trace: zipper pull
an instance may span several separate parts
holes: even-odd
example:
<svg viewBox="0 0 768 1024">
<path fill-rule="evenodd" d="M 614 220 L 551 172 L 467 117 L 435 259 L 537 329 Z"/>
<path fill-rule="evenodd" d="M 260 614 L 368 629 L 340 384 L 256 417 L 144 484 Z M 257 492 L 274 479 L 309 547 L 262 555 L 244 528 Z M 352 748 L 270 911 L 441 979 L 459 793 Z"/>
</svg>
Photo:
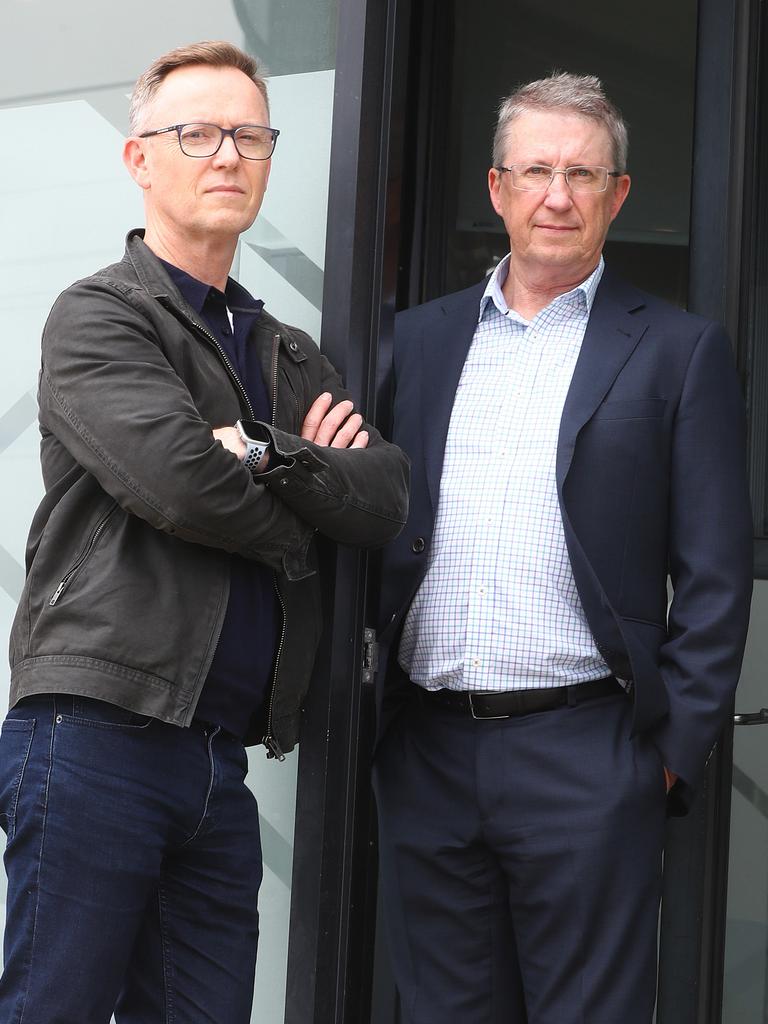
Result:
<svg viewBox="0 0 768 1024">
<path fill-rule="evenodd" d="M 66 584 L 66 580 L 62 580 L 59 584 L 56 590 L 52 596 L 49 601 L 49 606 L 53 606 L 56 604 L 64 589 Z"/>
<path fill-rule="evenodd" d="M 271 736 L 266 736 L 263 741 L 264 744 L 267 748 L 267 759 L 276 759 L 279 761 L 285 761 L 286 758 L 278 742 Z"/>
</svg>

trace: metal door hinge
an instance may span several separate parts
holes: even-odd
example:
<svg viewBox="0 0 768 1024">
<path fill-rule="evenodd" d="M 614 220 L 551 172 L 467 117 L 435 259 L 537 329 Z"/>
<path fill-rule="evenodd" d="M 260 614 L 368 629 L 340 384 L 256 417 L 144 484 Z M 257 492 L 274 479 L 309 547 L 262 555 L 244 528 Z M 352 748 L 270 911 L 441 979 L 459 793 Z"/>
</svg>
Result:
<svg viewBox="0 0 768 1024">
<path fill-rule="evenodd" d="M 374 682 L 378 664 L 379 645 L 376 640 L 376 630 L 365 626 L 364 630 L 362 660 L 362 682 L 371 686 Z"/>
</svg>

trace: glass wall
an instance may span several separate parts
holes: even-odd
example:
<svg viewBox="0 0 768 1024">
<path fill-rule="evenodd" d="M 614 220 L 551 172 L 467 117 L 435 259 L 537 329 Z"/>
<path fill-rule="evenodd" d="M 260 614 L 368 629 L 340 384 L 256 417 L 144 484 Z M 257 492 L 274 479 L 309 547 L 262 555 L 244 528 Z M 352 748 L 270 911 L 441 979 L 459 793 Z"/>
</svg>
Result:
<svg viewBox="0 0 768 1024">
<path fill-rule="evenodd" d="M 281 130 L 263 211 L 240 245 L 233 274 L 279 318 L 319 336 L 320 327 L 336 27 L 336 0 L 167 0 L 161 5 L 140 0 L 121 10 L 94 0 L 3 0 L 3 60 L 0 66 L 0 135 L 5 141 L 0 173 L 0 341 L 3 371 L 0 377 L 0 474 L 4 499 L 0 506 L 0 633 L 7 637 L 24 580 L 23 557 L 27 529 L 41 494 L 35 397 L 41 328 L 53 300 L 69 283 L 121 257 L 125 232 L 142 223 L 141 195 L 121 165 L 121 142 L 127 128 L 128 99 L 133 81 L 154 57 L 172 47 L 200 39 L 226 38 L 258 56 L 270 74 L 272 124 Z M 285 978 L 292 863 L 297 754 L 280 764 L 266 761 L 262 747 L 252 749 L 250 781 L 260 803 L 265 870 L 261 899 L 261 935 L 253 1019 L 261 1024 L 278 1024 L 284 1020 Z M 0 703 L 5 704 L 8 684 L 7 663 L 0 666 Z"/>
<path fill-rule="evenodd" d="M 768 757 L 766 753 L 768 726 L 757 724 L 736 726 L 734 733 L 733 778 L 723 1013 L 722 1024 L 764 1024 L 768 1019 Z M 743 670 L 737 694 L 736 712 L 755 715 L 759 710 L 768 706 L 768 689 L 765 678 L 768 661 L 768 639 L 765 626 L 768 619 L 768 582 L 756 579 L 752 607 L 752 619 Z"/>
</svg>

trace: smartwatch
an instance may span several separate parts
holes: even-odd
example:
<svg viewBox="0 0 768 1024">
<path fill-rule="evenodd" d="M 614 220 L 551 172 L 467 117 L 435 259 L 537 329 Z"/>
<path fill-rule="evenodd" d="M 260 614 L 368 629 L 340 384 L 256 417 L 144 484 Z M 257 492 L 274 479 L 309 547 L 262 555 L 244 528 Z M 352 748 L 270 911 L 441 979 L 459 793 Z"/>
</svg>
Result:
<svg viewBox="0 0 768 1024">
<path fill-rule="evenodd" d="M 270 441 L 259 441 L 252 438 L 247 434 L 241 421 L 239 419 L 234 426 L 246 447 L 246 452 L 243 462 L 244 466 L 253 473 L 257 471 L 270 445 Z"/>
</svg>

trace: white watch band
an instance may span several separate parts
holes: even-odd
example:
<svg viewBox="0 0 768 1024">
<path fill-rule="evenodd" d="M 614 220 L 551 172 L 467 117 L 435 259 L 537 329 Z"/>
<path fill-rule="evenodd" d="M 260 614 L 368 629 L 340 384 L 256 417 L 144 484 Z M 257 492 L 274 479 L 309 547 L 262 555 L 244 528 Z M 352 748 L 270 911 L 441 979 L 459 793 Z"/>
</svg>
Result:
<svg viewBox="0 0 768 1024">
<path fill-rule="evenodd" d="M 234 425 L 246 447 L 246 453 L 242 464 L 253 473 L 260 464 L 269 446 L 270 441 L 257 441 L 248 436 L 240 420 Z"/>
</svg>

